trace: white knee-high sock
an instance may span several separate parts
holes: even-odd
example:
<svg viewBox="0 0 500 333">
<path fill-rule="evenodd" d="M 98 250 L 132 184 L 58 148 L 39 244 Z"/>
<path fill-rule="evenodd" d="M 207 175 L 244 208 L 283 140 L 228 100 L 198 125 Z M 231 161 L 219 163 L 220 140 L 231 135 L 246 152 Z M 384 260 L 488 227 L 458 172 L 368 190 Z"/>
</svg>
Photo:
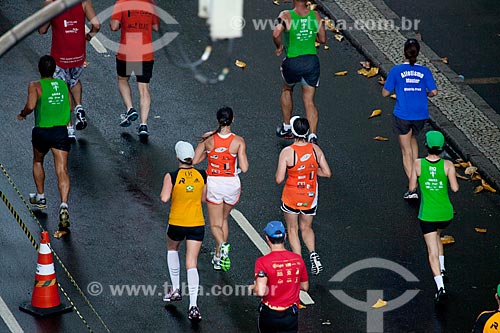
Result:
<svg viewBox="0 0 500 333">
<path fill-rule="evenodd" d="M 439 259 L 440 265 L 440 269 L 441 271 L 445 270 L 444 259 L 444 254 L 442 257 L 440 254 Z"/>
<path fill-rule="evenodd" d="M 179 276 L 180 270 L 180 265 L 178 251 L 168 251 L 167 254 L 167 261 L 172 287 L 174 290 L 180 288 Z"/>
<path fill-rule="evenodd" d="M 190 303 L 189 307 L 196 306 L 197 306 L 197 299 L 199 287 L 199 276 L 197 268 L 192 268 L 187 270 L 187 278 L 188 282 L 189 294 Z"/>
</svg>

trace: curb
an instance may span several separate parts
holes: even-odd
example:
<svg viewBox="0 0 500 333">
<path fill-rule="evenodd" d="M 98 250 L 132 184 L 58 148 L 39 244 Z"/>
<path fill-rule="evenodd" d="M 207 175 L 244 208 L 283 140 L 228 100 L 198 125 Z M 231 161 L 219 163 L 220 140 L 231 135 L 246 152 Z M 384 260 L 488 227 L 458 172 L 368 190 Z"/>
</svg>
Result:
<svg viewBox="0 0 500 333">
<path fill-rule="evenodd" d="M 500 191 L 500 170 L 483 154 L 473 144 L 435 105 L 429 102 L 430 121 L 433 127 L 442 131 L 449 145 L 456 151 L 460 153 L 465 161 L 469 161 L 478 168 L 480 173 L 485 180 L 496 189 Z M 354 29 L 354 20 L 336 4 L 334 0 L 315 0 L 321 10 L 330 18 L 336 21 L 341 20 L 346 22 L 346 29 L 341 31 L 345 38 L 374 65 L 379 67 L 381 75 L 386 76 L 394 65 L 378 48 L 363 31 Z M 494 123 L 500 125 L 500 116 L 471 88 L 460 79 L 458 74 L 451 70 L 448 65 L 441 62 L 441 58 L 429 47 L 423 41 L 419 40 L 421 47 L 421 52 L 429 58 L 440 72 L 446 76 L 465 96 L 469 98 L 480 111 Z M 371 0 L 372 4 L 383 13 L 386 18 L 401 24 L 401 19 L 381 0 Z M 417 38 L 415 32 L 409 31 L 402 33 L 406 38 Z"/>
</svg>

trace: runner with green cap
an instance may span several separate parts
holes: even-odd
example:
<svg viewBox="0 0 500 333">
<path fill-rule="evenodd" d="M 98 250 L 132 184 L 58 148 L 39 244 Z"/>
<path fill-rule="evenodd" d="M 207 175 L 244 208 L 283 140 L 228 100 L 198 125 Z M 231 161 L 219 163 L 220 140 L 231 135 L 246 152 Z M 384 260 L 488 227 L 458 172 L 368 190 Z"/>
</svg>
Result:
<svg viewBox="0 0 500 333">
<path fill-rule="evenodd" d="M 426 147 L 428 151 L 427 157 L 415 160 L 413 166 L 409 182 L 409 187 L 410 191 L 416 190 L 418 182 L 421 192 L 421 199 L 418 217 L 427 247 L 429 263 L 431 268 L 438 291 L 435 295 L 435 300 L 436 304 L 442 303 L 446 298 L 446 294 L 444 284 L 448 280 L 444 264 L 444 249 L 441 240 L 441 232 L 450 224 L 454 214 L 453 207 L 450 201 L 448 191 L 448 184 L 453 192 L 457 192 L 459 188 L 453 163 L 448 160 L 443 160 L 439 156 L 443 150 L 445 140 L 443 134 L 437 131 L 430 131 L 426 133 Z"/>
</svg>

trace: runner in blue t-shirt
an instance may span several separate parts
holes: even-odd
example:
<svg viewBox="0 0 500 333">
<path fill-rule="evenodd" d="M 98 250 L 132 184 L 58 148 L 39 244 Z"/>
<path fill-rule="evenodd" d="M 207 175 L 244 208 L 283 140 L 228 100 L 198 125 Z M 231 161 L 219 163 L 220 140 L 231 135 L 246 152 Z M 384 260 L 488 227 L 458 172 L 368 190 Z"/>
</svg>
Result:
<svg viewBox="0 0 500 333">
<path fill-rule="evenodd" d="M 424 66 L 416 64 L 417 57 L 420 49 L 420 45 L 416 39 L 408 39 L 404 46 L 405 63 L 392 67 L 387 77 L 386 82 L 382 91 L 382 95 L 386 97 L 390 95 L 392 91 L 395 91 L 397 101 L 394 110 L 393 122 L 395 135 L 397 133 L 402 153 L 404 170 L 409 180 L 411 174 L 413 161 L 418 158 L 418 148 L 417 137 L 419 133 L 423 128 L 426 120 L 429 118 L 427 97 L 432 97 L 437 95 L 437 88 L 432 74 L 428 68 Z M 404 199 L 418 199 L 417 191 L 408 191 L 403 195 Z"/>
</svg>

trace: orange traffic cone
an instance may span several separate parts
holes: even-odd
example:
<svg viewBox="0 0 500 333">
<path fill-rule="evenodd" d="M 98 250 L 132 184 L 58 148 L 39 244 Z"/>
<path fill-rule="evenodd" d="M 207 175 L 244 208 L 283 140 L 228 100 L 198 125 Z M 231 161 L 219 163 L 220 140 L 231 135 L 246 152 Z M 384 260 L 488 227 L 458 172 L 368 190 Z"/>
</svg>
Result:
<svg viewBox="0 0 500 333">
<path fill-rule="evenodd" d="M 41 236 L 35 280 L 31 303 L 24 303 L 19 306 L 20 310 L 27 312 L 33 315 L 41 317 L 53 315 L 71 311 L 72 307 L 61 303 L 58 291 L 52 253 L 49 246 L 50 244 L 48 232 L 43 231 Z"/>
</svg>

